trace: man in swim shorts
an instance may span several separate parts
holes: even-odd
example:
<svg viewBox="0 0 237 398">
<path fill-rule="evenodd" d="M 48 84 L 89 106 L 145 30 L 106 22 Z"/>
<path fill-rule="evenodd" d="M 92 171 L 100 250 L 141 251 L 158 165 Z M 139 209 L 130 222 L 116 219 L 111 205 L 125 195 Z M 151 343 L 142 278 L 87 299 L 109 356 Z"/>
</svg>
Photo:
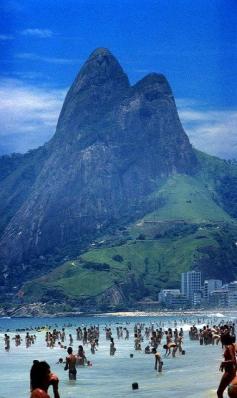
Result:
<svg viewBox="0 0 237 398">
<path fill-rule="evenodd" d="M 69 347 L 67 351 L 68 355 L 66 358 L 66 365 L 64 369 L 65 370 L 69 370 L 69 380 L 76 380 L 76 376 L 77 372 L 76 367 L 76 363 L 77 357 L 73 353 L 72 347 Z"/>
</svg>

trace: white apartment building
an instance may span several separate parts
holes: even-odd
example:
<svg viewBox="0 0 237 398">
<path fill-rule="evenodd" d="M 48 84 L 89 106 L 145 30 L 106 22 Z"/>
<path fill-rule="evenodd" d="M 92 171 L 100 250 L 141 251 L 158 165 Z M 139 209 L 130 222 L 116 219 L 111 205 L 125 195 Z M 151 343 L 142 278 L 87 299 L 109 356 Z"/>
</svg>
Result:
<svg viewBox="0 0 237 398">
<path fill-rule="evenodd" d="M 199 306 L 202 302 L 202 292 L 200 291 L 196 291 L 198 292 L 194 292 L 193 295 L 193 299 L 192 304 L 195 306 Z"/>
<path fill-rule="evenodd" d="M 237 281 L 233 281 L 228 284 L 228 306 L 231 307 L 237 307 Z"/>
<path fill-rule="evenodd" d="M 203 292 L 203 296 L 205 300 L 209 300 L 210 294 L 210 293 L 219 289 L 222 287 L 222 281 L 217 279 L 209 279 L 204 281 Z"/>
<path fill-rule="evenodd" d="M 200 292 L 201 290 L 201 272 L 197 271 L 189 271 L 181 274 L 181 291 L 182 295 L 186 296 L 191 303 L 194 304 L 194 293 Z"/>
<path fill-rule="evenodd" d="M 226 286 L 219 289 L 212 291 L 209 296 L 209 303 L 210 305 L 219 307 L 223 308 L 228 307 L 228 290 Z"/>
<path fill-rule="evenodd" d="M 172 296 L 176 297 L 180 295 L 180 289 L 162 289 L 159 293 L 158 297 L 158 301 L 161 303 L 166 303 L 167 299 L 167 297 L 171 295 Z"/>
</svg>

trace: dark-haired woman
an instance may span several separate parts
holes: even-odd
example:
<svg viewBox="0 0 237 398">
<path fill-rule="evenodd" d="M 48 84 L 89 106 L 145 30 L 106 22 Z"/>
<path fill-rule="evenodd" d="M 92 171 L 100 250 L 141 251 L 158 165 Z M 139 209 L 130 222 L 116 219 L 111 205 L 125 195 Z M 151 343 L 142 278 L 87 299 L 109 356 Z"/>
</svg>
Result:
<svg viewBox="0 0 237 398">
<path fill-rule="evenodd" d="M 86 358 L 84 350 L 82 345 L 79 345 L 78 348 L 78 352 L 77 357 L 76 366 L 84 366 L 86 364 L 87 360 L 87 358 Z"/>
<path fill-rule="evenodd" d="M 48 363 L 44 361 L 40 361 L 34 360 L 30 373 L 31 393 L 31 398 L 50 398 L 47 392 L 50 385 L 53 387 L 54 398 L 60 398 L 58 390 L 58 385 L 59 381 L 57 376 L 51 372 L 50 367 Z"/>
<path fill-rule="evenodd" d="M 221 335 L 221 341 L 223 345 L 225 348 L 224 355 L 224 361 L 221 362 L 220 369 L 222 372 L 224 369 L 224 373 L 221 380 L 218 388 L 217 393 L 218 398 L 223 398 L 223 394 L 225 390 L 227 387 L 235 377 L 236 375 L 236 355 L 235 351 L 234 338 L 228 333 Z"/>
</svg>

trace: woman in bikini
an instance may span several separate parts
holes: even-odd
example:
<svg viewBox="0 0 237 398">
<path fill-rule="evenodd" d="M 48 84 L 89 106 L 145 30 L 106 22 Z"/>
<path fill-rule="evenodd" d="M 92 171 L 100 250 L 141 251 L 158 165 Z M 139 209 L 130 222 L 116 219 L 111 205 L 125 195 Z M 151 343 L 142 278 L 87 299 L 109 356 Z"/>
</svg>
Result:
<svg viewBox="0 0 237 398">
<path fill-rule="evenodd" d="M 222 372 L 224 369 L 224 373 L 221 379 L 217 392 L 217 397 L 219 398 L 223 398 L 223 394 L 225 390 L 227 387 L 235 377 L 236 375 L 236 355 L 235 351 L 234 338 L 228 333 L 221 335 L 221 341 L 225 349 L 223 356 L 224 356 L 224 361 L 221 362 L 220 369 Z"/>
</svg>

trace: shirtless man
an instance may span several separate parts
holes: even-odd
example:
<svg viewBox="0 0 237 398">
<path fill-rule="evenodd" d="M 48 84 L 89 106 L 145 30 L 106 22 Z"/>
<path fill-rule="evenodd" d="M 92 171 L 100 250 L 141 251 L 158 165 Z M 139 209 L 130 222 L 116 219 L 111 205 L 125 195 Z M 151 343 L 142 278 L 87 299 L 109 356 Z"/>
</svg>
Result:
<svg viewBox="0 0 237 398">
<path fill-rule="evenodd" d="M 73 353 L 72 347 L 69 347 L 67 351 L 68 355 L 66 358 L 66 365 L 64 369 L 65 370 L 69 370 L 69 380 L 76 380 L 76 376 L 77 372 L 76 367 L 76 363 L 77 357 Z"/>
</svg>

